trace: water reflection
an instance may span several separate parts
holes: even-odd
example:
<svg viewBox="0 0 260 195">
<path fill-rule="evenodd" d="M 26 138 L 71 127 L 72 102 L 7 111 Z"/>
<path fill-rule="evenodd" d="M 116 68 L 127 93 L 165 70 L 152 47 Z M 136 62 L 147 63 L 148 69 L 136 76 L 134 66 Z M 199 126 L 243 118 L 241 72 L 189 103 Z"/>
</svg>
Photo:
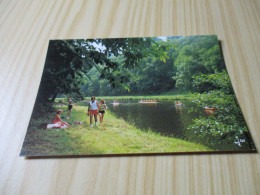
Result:
<svg viewBox="0 0 260 195">
<path fill-rule="evenodd" d="M 214 115 L 215 114 L 215 110 L 209 110 L 205 109 L 205 114 L 206 112 L 207 116 Z"/>
<path fill-rule="evenodd" d="M 179 105 L 175 104 L 175 108 L 177 113 L 180 113 L 182 109 L 182 106 L 184 105 Z"/>
<path fill-rule="evenodd" d="M 119 105 L 119 103 L 117 104 L 112 103 L 114 109 L 116 109 Z"/>
<path fill-rule="evenodd" d="M 145 130 L 151 130 L 167 136 L 172 136 L 180 138 L 185 138 L 185 126 L 191 124 L 192 120 L 195 116 L 194 113 L 188 113 L 187 106 L 184 105 L 186 104 L 176 105 L 172 102 L 166 101 L 161 101 L 157 103 L 138 103 L 137 101 L 129 100 L 121 101 L 120 100 L 120 104 L 112 107 L 111 111 L 112 111 L 119 117 L 132 124 L 134 124 L 139 128 Z M 202 112 L 202 116 L 206 114 Z M 107 103 L 112 103 L 111 101 Z M 203 111 L 203 109 L 200 110 Z"/>
</svg>

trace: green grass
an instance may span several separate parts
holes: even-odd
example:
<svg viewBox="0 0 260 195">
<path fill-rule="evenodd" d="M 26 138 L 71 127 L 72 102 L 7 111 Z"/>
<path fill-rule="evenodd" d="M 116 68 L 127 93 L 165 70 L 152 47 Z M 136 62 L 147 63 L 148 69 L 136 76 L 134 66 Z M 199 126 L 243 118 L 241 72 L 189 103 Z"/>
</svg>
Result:
<svg viewBox="0 0 260 195">
<path fill-rule="evenodd" d="M 23 155 L 35 155 L 39 156 L 44 155 L 75 155 L 98 154 L 117 154 L 140 153 L 179 152 L 188 152 L 211 151 L 209 148 L 200 144 L 193 143 L 179 139 L 162 136 L 160 134 L 149 131 L 142 131 L 134 126 L 129 124 L 122 119 L 118 119 L 114 114 L 109 111 L 106 112 L 103 125 L 99 125 L 96 127 L 91 128 L 89 124 L 89 117 L 87 117 L 87 107 L 82 106 L 78 106 L 73 108 L 71 115 L 71 119 L 65 121 L 69 122 L 78 121 L 84 122 L 80 125 L 75 125 L 67 129 L 49 129 L 45 130 L 37 128 L 36 122 L 31 128 L 25 140 L 24 146 L 21 153 Z M 63 118 L 67 117 L 65 112 L 62 115 Z"/>
</svg>

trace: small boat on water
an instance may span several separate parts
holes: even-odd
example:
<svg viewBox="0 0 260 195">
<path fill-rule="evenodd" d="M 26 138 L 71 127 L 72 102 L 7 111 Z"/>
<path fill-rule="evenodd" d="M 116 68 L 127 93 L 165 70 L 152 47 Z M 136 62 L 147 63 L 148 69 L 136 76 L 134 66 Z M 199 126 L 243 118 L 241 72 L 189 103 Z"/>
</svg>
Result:
<svg viewBox="0 0 260 195">
<path fill-rule="evenodd" d="M 207 106 L 203 108 L 206 110 L 215 110 L 215 108 L 213 107 L 207 107 Z"/>
<path fill-rule="evenodd" d="M 158 103 L 157 100 L 141 100 L 137 102 L 140 103 L 150 103 L 148 104 L 153 103 Z"/>
<path fill-rule="evenodd" d="M 119 102 L 115 100 L 112 104 L 115 105 L 119 105 Z"/>
<path fill-rule="evenodd" d="M 180 106 L 184 104 L 180 101 L 177 102 L 176 100 L 174 103 L 176 106 Z"/>
</svg>

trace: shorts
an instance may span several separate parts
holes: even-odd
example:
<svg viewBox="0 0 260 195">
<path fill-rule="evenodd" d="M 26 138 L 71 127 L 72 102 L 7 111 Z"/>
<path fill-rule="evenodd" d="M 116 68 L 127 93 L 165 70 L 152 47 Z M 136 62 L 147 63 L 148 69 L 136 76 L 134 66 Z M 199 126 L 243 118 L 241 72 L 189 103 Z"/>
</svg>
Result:
<svg viewBox="0 0 260 195">
<path fill-rule="evenodd" d="M 103 111 L 100 111 L 98 112 L 104 114 L 105 113 L 104 109 Z"/>
<path fill-rule="evenodd" d="M 71 109 L 68 109 L 68 112 L 71 112 Z"/>
<path fill-rule="evenodd" d="M 90 113 L 91 114 L 98 115 L 98 110 L 90 110 L 89 114 Z"/>
</svg>

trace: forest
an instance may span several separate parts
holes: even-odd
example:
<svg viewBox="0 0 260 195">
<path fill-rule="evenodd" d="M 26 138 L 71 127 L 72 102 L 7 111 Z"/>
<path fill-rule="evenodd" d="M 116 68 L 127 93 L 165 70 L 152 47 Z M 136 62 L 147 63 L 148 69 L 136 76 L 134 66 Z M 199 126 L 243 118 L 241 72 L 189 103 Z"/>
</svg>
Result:
<svg viewBox="0 0 260 195">
<path fill-rule="evenodd" d="M 138 95 L 152 95 L 169 94 L 175 91 L 181 91 L 202 92 L 209 91 L 213 86 L 208 82 L 203 83 L 205 84 L 196 85 L 195 80 L 196 76 L 219 73 L 226 70 L 224 62 L 216 36 L 197 36 L 193 37 L 170 37 L 166 39 L 154 38 L 154 43 L 149 49 L 152 51 L 143 56 L 137 63 L 134 69 L 124 65 L 125 59 L 123 55 L 115 56 L 110 56 L 111 61 L 118 63 L 119 65 L 118 69 L 112 74 L 116 78 L 123 76 L 127 77 L 122 84 L 117 85 L 117 87 L 113 87 L 106 78 L 102 78 L 101 73 L 97 67 L 92 68 L 88 73 L 89 80 L 81 86 L 81 91 L 85 96 L 89 96 L 93 95 L 97 96 Z M 157 53 L 158 47 L 164 50 Z"/>
<path fill-rule="evenodd" d="M 42 79 L 39 91 L 40 95 L 38 97 L 45 102 L 50 99 L 54 101 L 56 97 L 61 97 L 62 95 L 71 96 L 79 99 L 87 96 L 136 95 L 152 95 L 167 94 L 177 90 L 196 92 L 202 92 L 212 89 L 212 84 L 208 82 L 201 83 L 200 86 L 194 81 L 196 76 L 219 73 L 224 73 L 226 70 L 219 44 L 216 36 L 191 36 L 189 37 L 138 38 L 132 39 L 104 39 L 82 40 L 56 40 L 50 41 L 49 47 Z"/>
</svg>

